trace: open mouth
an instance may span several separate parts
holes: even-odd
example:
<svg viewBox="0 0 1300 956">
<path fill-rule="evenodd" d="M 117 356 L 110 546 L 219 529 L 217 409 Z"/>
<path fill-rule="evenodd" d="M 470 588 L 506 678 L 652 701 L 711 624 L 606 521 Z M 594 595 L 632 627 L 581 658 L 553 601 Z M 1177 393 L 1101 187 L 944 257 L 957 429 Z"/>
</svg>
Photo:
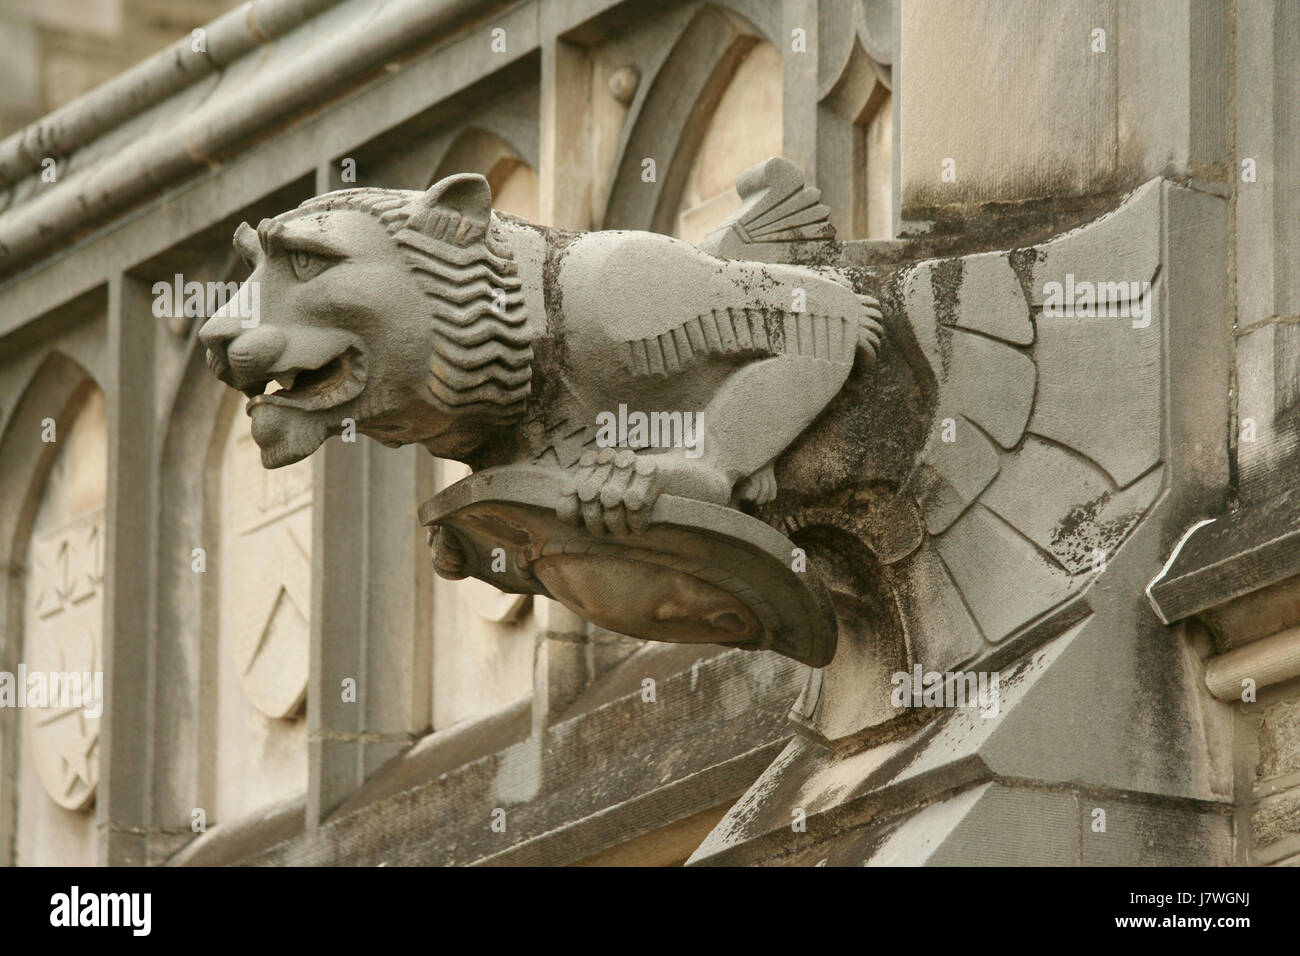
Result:
<svg viewBox="0 0 1300 956">
<path fill-rule="evenodd" d="M 259 405 L 270 404 L 310 411 L 327 409 L 351 400 L 363 390 L 366 380 L 366 370 L 362 354 L 355 347 L 350 347 L 318 368 L 293 368 L 277 372 L 274 377 L 251 384 L 241 389 L 250 399 L 245 409 L 250 413 Z"/>
</svg>

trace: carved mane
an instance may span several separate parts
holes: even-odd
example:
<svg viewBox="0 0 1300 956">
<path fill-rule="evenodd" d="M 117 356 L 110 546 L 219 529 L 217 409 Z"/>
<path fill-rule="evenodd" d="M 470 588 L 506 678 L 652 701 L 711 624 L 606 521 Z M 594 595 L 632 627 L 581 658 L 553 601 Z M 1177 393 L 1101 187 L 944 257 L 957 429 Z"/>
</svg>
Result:
<svg viewBox="0 0 1300 956">
<path fill-rule="evenodd" d="M 381 220 L 429 301 L 434 334 L 434 354 L 429 358 L 428 398 L 441 412 L 497 424 L 509 424 L 522 419 L 531 390 L 534 333 L 529 330 L 517 268 L 510 248 L 496 233 L 488 210 L 486 219 L 476 218 L 471 211 L 439 202 L 439 194 L 376 188 L 359 188 L 335 192 L 303 202 L 297 209 L 298 214 L 342 208 L 365 212 Z"/>
</svg>

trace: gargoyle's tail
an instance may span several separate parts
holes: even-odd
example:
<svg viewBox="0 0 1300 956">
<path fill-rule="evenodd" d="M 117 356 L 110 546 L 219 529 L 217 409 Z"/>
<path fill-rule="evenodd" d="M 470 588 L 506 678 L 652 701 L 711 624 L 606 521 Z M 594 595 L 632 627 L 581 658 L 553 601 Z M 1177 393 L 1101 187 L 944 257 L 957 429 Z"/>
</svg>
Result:
<svg viewBox="0 0 1300 956">
<path fill-rule="evenodd" d="M 756 243 L 833 239 L 835 235 L 828 207 L 820 203 L 820 190 L 804 185 L 804 175 L 793 162 L 783 157 L 774 157 L 750 168 L 740 176 L 736 186 L 743 203 L 698 245 L 701 250 L 721 258 L 745 258 L 753 255 L 744 249 Z"/>
</svg>

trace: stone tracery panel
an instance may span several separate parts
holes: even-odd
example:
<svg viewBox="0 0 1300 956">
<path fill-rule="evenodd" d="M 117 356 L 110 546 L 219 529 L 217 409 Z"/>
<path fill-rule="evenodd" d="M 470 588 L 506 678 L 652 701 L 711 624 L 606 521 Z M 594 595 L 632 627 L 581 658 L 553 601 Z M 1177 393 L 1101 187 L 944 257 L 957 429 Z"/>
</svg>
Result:
<svg viewBox="0 0 1300 956">
<path fill-rule="evenodd" d="M 537 600 L 528 595 L 505 594 L 486 582 L 470 578 L 457 581 L 435 579 L 433 635 L 433 725 L 436 730 L 466 719 L 482 716 L 532 691 L 534 637 L 539 625 L 533 606 Z M 469 474 L 469 469 L 457 461 L 439 461 L 439 488 L 446 487 Z"/>
<path fill-rule="evenodd" d="M 311 599 L 312 467 L 305 463 L 273 471 L 262 468 L 258 451 L 248 434 L 242 406 L 234 409 L 221 460 L 220 625 L 216 799 L 217 819 L 229 819 L 257 806 L 303 792 L 306 784 L 306 723 L 303 713 L 308 679 Z"/>
<path fill-rule="evenodd" d="M 770 44 L 758 43 L 738 66 L 716 108 L 708 118 L 708 125 L 681 193 L 674 235 L 692 243 L 698 243 L 741 203 L 734 187 L 742 172 L 755 164 L 782 152 L 782 65 L 780 53 Z"/>
<path fill-rule="evenodd" d="M 102 506 L 78 514 L 62 524 L 33 537 L 30 555 L 32 597 L 27 624 L 26 673 L 96 674 L 102 672 L 101 642 L 104 511 Z M 93 804 L 98 781 L 99 718 L 88 716 L 87 707 L 57 705 L 51 698 L 47 709 L 27 722 L 27 741 L 35 767 L 50 797 L 61 806 L 71 810 L 84 810 Z"/>
<path fill-rule="evenodd" d="M 19 768 L 18 858 L 24 865 L 93 864 L 95 855 L 94 805 L 99 781 L 99 739 L 104 687 L 102 669 L 104 517 L 106 497 L 107 431 L 104 394 L 94 387 L 72 420 L 54 422 L 54 437 L 59 450 L 44 485 L 32 528 L 26 563 L 26 598 L 21 668 L 43 690 L 44 702 L 27 694 L 31 683 L 16 687 L 30 706 L 18 711 L 22 725 L 22 757 Z"/>
</svg>

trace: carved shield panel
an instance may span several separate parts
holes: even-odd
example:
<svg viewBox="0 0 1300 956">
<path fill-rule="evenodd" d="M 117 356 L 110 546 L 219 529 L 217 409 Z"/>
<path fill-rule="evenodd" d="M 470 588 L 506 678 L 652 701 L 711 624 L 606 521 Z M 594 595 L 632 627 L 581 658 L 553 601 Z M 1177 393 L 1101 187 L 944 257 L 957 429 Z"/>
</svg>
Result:
<svg viewBox="0 0 1300 956">
<path fill-rule="evenodd" d="M 246 430 L 237 424 L 232 430 L 223 468 L 223 530 L 222 553 L 223 629 L 227 628 L 240 684 L 249 701 L 262 713 L 275 719 L 295 716 L 304 702 L 307 684 L 311 586 L 311 536 L 312 466 L 306 462 L 275 470 L 262 469 L 259 451 Z"/>
<path fill-rule="evenodd" d="M 91 806 L 97 789 L 102 681 L 97 686 L 94 675 L 102 673 L 101 653 L 104 511 L 100 507 L 34 537 L 31 544 L 25 658 L 22 685 L 16 689 L 30 709 L 26 715 L 26 744 L 43 786 L 55 802 L 71 811 Z"/>
</svg>

